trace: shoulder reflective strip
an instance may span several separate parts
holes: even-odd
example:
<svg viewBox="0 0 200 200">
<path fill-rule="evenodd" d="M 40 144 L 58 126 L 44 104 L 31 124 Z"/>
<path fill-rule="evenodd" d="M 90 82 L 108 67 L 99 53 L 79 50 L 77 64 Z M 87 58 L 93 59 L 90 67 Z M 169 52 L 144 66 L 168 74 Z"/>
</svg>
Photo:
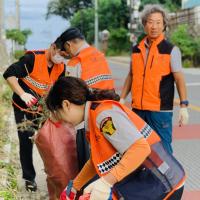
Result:
<svg viewBox="0 0 200 200">
<path fill-rule="evenodd" d="M 103 174 L 109 171 L 120 161 L 122 156 L 121 155 L 119 152 L 116 152 L 115 154 L 110 157 L 110 158 L 103 162 L 97 165 L 98 168 L 100 173 Z"/>
<path fill-rule="evenodd" d="M 112 80 L 112 79 L 111 75 L 103 74 L 105 75 L 99 75 L 87 80 L 84 81 L 88 84 L 86 85 L 91 85 L 101 81 L 108 80 Z"/>
<path fill-rule="evenodd" d="M 152 129 L 149 125 L 145 123 L 144 127 L 140 130 L 141 134 L 145 137 L 144 138 L 150 137 L 149 136 L 153 130 Z"/>
<path fill-rule="evenodd" d="M 28 81 L 30 83 L 36 87 L 40 89 L 48 89 L 49 86 L 45 84 L 42 84 L 37 82 L 29 76 L 26 76 L 24 79 Z"/>
</svg>

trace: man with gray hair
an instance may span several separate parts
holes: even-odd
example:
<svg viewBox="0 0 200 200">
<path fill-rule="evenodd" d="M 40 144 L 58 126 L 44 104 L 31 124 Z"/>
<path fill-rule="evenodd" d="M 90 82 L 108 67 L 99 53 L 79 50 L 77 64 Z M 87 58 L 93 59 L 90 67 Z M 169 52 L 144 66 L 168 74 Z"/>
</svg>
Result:
<svg viewBox="0 0 200 200">
<path fill-rule="evenodd" d="M 189 118 L 187 108 L 188 104 L 185 81 L 182 71 L 181 53 L 178 47 L 175 46 L 165 39 L 164 32 L 166 29 L 168 21 L 166 12 L 164 10 L 160 5 L 146 5 L 141 15 L 141 19 L 146 35 L 141 42 L 133 47 L 132 52 L 130 70 L 126 78 L 121 95 L 121 101 L 122 103 L 131 90 L 132 96 L 132 109 L 150 125 L 160 136 L 164 147 L 172 154 L 172 148 L 171 144 L 172 140 L 172 123 L 174 92 L 174 83 L 175 81 L 180 100 L 180 104 L 179 117 L 178 121 L 180 126 L 186 124 Z"/>
</svg>

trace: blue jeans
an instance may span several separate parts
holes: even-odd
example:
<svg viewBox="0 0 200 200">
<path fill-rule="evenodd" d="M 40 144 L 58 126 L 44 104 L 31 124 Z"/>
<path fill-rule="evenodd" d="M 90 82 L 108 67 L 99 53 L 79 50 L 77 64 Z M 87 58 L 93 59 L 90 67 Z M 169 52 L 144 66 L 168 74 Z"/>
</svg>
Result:
<svg viewBox="0 0 200 200">
<path fill-rule="evenodd" d="M 134 112 L 138 115 L 148 124 L 149 124 L 152 129 L 157 132 L 157 133 L 160 137 L 162 141 L 163 145 L 168 152 L 172 154 L 173 152 L 171 144 L 172 142 L 172 120 L 173 112 L 160 112 L 143 110 L 133 109 Z"/>
</svg>

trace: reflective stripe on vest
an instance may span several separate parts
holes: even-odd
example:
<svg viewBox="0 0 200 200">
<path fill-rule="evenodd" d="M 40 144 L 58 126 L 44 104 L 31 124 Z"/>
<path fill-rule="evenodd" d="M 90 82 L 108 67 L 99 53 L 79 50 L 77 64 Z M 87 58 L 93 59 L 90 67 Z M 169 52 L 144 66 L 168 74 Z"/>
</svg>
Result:
<svg viewBox="0 0 200 200">
<path fill-rule="evenodd" d="M 164 35 L 161 35 L 157 40 L 153 42 L 150 48 L 148 56 L 146 55 L 145 38 L 137 45 L 133 47 L 132 54 L 132 84 L 131 88 L 132 96 L 132 107 L 138 109 L 154 111 L 167 110 L 172 110 L 173 106 L 174 90 L 174 79 L 173 75 L 171 71 L 170 58 L 170 54 L 174 46 L 164 39 Z"/>
<path fill-rule="evenodd" d="M 72 58 L 67 64 L 66 70 L 67 69 L 69 73 L 69 75 L 76 76 L 80 73 L 80 78 L 84 80 L 88 85 L 88 86 L 92 88 L 105 89 L 113 89 L 114 87 L 114 82 L 112 78 L 111 72 L 109 68 L 108 64 L 103 54 L 100 52 L 95 48 L 91 46 L 81 50 L 79 54 L 75 57 Z M 77 69 L 71 70 L 69 69 L 73 67 Z M 81 71 L 79 68 L 80 62 L 81 64 Z"/>
<path fill-rule="evenodd" d="M 36 81 L 29 76 L 26 76 L 24 79 L 26 80 L 32 85 L 39 89 L 43 90 L 47 90 L 49 88 L 47 84 L 42 84 Z"/>
<path fill-rule="evenodd" d="M 87 83 L 88 87 L 89 86 L 93 85 L 99 82 L 108 80 L 112 80 L 112 76 L 110 75 L 104 74 L 106 75 L 98 75 L 87 80 L 84 81 Z"/>
<path fill-rule="evenodd" d="M 51 86 L 58 78 L 62 73 L 64 70 L 64 64 L 54 64 L 50 74 L 49 74 L 48 70 L 47 55 L 47 50 L 39 51 L 29 51 L 27 52 L 32 52 L 34 55 L 34 64 L 32 72 L 29 74 L 27 70 L 28 75 L 25 77 L 20 79 L 28 86 L 28 87 L 41 96 L 48 92 L 48 91 Z M 24 66 L 25 68 L 27 67 L 25 66 Z"/>
</svg>

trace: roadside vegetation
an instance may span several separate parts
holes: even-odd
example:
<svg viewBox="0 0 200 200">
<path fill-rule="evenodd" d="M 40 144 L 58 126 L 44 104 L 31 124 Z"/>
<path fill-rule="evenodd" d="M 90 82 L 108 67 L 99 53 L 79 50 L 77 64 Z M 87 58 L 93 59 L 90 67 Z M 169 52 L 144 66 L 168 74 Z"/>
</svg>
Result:
<svg viewBox="0 0 200 200">
<path fill-rule="evenodd" d="M 1 196 L 5 200 L 14 200 L 16 199 L 17 189 L 17 172 L 16 155 L 16 145 L 11 143 L 10 138 L 8 134 L 8 131 L 10 127 L 8 125 L 8 117 L 10 116 L 11 108 L 11 91 L 1 76 L 0 81 L 0 114 L 1 112 L 0 119 L 0 159 L 1 157 L 0 164 L 0 198 L 1 200 Z M 8 145 L 10 148 L 9 152 L 5 149 Z M 8 153 L 12 154 L 8 156 Z"/>
</svg>

